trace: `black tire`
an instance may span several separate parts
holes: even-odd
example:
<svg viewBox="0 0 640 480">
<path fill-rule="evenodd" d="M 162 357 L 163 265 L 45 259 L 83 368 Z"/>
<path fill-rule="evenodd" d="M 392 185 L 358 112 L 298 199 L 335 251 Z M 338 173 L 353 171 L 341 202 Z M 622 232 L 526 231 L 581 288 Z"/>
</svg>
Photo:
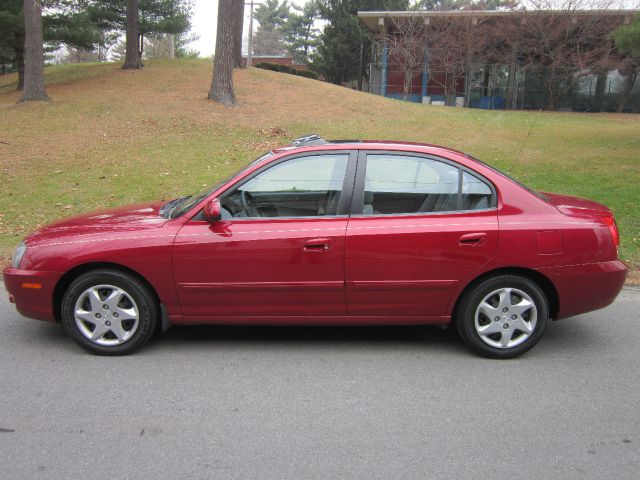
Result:
<svg viewBox="0 0 640 480">
<path fill-rule="evenodd" d="M 76 278 L 67 289 L 62 301 L 61 312 L 62 323 L 73 340 L 89 352 L 100 355 L 124 355 L 132 353 L 146 343 L 155 331 L 159 310 L 156 299 L 146 284 L 135 276 L 118 270 L 102 269 L 85 273 Z M 82 314 L 76 320 L 76 307 L 80 301 Z M 100 331 L 96 333 L 97 321 L 101 322 Z M 105 304 L 100 307 L 91 303 L 92 301 Z M 127 312 L 134 312 L 128 319 Z M 95 340 L 88 338 L 95 334 Z M 100 316 L 100 320 L 92 318 Z M 113 293 L 113 299 L 108 298 Z M 107 303 L 112 304 L 110 309 Z"/>
<path fill-rule="evenodd" d="M 459 303 L 456 314 L 455 323 L 460 336 L 467 346 L 480 355 L 490 358 L 504 359 L 517 357 L 532 348 L 541 338 L 547 325 L 549 308 L 546 296 L 538 285 L 525 277 L 513 275 L 501 275 L 485 279 L 465 292 Z M 499 298 L 508 298 L 503 304 Z M 489 318 L 488 312 L 493 315 Z M 517 329 L 520 325 L 522 330 Z M 530 301 L 532 306 L 528 307 Z"/>
</svg>

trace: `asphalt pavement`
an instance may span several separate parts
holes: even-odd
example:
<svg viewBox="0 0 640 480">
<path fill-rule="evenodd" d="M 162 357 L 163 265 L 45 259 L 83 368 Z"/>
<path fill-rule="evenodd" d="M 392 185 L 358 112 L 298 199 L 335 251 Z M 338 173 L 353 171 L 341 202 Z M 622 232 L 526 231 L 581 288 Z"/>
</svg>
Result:
<svg viewBox="0 0 640 480">
<path fill-rule="evenodd" d="M 58 326 L 24 318 L 17 314 L 0 285 L 0 479 L 485 479 L 588 479 L 638 479 L 640 472 L 640 288 L 626 288 L 612 307 L 551 324 L 541 342 L 525 356 L 507 361 L 481 359 L 468 352 L 452 332 L 429 327 L 353 328 L 175 327 L 132 356 L 113 358 L 95 357 L 78 348 Z"/>
</svg>

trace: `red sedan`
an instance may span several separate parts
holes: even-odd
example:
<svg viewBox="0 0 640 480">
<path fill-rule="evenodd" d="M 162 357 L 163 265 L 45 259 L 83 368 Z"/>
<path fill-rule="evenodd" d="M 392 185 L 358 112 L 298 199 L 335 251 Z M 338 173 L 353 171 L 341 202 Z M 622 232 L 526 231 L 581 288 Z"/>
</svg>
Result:
<svg viewBox="0 0 640 480">
<path fill-rule="evenodd" d="M 19 312 L 28 317 L 62 323 L 74 341 L 93 353 L 112 355 L 130 353 L 144 344 L 155 331 L 181 324 L 448 324 L 453 323 L 467 345 L 484 356 L 506 358 L 524 353 L 539 341 L 550 318 L 556 320 L 605 307 L 615 299 L 624 284 L 627 268 L 618 257 L 619 234 L 611 210 L 597 203 L 568 196 L 534 192 L 499 171 L 460 152 L 431 145 L 390 142 L 329 142 L 311 135 L 261 157 L 232 178 L 203 193 L 163 203 L 145 204 L 92 213 L 51 224 L 28 236 L 16 251 L 12 266 L 4 271 L 5 285 Z"/>
</svg>

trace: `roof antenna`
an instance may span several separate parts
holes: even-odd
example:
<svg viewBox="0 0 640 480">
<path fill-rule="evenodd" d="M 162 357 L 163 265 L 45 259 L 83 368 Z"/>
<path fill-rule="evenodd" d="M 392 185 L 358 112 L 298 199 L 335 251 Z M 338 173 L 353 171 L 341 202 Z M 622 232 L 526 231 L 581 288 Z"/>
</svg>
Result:
<svg viewBox="0 0 640 480">
<path fill-rule="evenodd" d="M 511 173 L 516 164 L 519 159 L 522 152 L 525 146 L 540 115 L 543 109 L 538 109 L 538 115 L 535 116 L 534 120 L 531 124 L 526 137 L 523 142 L 509 170 L 507 170 L 507 174 L 511 175 Z"/>
</svg>

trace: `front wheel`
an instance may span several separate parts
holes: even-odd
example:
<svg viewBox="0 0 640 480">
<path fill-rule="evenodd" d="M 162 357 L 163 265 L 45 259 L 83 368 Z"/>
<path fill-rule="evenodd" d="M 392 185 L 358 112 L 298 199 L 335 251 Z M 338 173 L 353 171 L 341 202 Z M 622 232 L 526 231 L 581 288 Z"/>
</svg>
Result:
<svg viewBox="0 0 640 480">
<path fill-rule="evenodd" d="M 96 270 L 85 273 L 73 281 L 65 293 L 62 303 L 62 322 L 70 336 L 81 346 L 92 353 L 103 355 L 122 355 L 131 353 L 146 343 L 155 330 L 158 308 L 154 297 L 145 284 L 132 275 L 116 270 Z"/>
<path fill-rule="evenodd" d="M 482 356 L 493 358 L 513 358 L 529 350 L 540 340 L 548 322 L 548 303 L 545 295 L 538 285 L 527 278 L 513 275 L 503 275 L 490 278 L 480 283 L 464 294 L 460 302 L 455 321 L 460 336 L 467 345 Z"/>
</svg>

